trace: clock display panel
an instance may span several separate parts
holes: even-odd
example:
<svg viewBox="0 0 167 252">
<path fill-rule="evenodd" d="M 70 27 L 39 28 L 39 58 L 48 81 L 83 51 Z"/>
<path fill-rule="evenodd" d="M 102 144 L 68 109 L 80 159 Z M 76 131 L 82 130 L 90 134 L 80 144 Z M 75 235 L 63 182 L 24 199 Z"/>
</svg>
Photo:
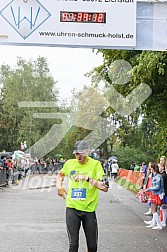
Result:
<svg viewBox="0 0 167 252">
<path fill-rule="evenodd" d="M 102 23 L 100 24 L 106 23 L 106 12 L 85 12 L 67 11 L 60 11 L 60 22 L 69 22 L 86 23 Z"/>
</svg>

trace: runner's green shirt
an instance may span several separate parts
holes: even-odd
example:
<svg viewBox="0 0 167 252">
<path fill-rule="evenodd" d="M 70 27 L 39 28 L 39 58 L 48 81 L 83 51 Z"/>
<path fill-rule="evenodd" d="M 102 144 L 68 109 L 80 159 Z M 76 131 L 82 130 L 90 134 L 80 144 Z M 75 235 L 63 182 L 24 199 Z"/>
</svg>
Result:
<svg viewBox="0 0 167 252">
<path fill-rule="evenodd" d="M 93 212 L 96 210 L 98 203 L 98 189 L 86 181 L 82 181 L 76 182 L 73 178 L 77 175 L 81 175 L 88 176 L 93 179 L 97 180 L 101 180 L 104 175 L 104 171 L 102 167 L 100 162 L 89 157 L 88 158 L 88 162 L 85 164 L 79 164 L 77 160 L 78 159 L 71 159 L 66 162 L 61 170 L 61 174 L 62 173 L 66 176 L 68 176 L 68 193 L 66 199 L 66 207 L 73 208 L 77 209 L 77 210 L 89 212 Z"/>
</svg>

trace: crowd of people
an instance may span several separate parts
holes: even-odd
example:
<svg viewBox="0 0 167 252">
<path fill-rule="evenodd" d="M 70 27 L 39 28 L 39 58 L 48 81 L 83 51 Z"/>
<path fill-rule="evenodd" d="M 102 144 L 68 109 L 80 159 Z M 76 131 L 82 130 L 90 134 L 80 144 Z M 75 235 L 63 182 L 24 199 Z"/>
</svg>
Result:
<svg viewBox="0 0 167 252">
<path fill-rule="evenodd" d="M 113 158 L 114 159 L 109 159 L 104 161 L 102 164 L 104 171 L 105 175 L 109 178 L 111 178 L 115 179 L 117 176 L 119 169 L 119 167 L 117 159 Z"/>
<path fill-rule="evenodd" d="M 147 167 L 145 171 L 144 173 L 143 171 L 143 181 L 141 189 L 141 192 L 143 192 L 147 194 L 148 200 L 148 206 L 149 208 L 145 215 L 151 215 L 152 219 L 149 221 L 144 221 L 147 226 L 145 227 L 150 228 L 154 230 L 162 230 L 163 227 L 166 227 L 167 213 L 167 163 L 167 159 L 165 156 L 161 156 L 160 161 L 157 165 L 157 163 L 150 162 Z"/>
<path fill-rule="evenodd" d="M 33 158 L 25 153 L 25 156 L 22 151 L 18 151 L 18 153 L 22 153 L 23 155 L 19 156 L 19 158 L 15 158 L 11 156 L 7 156 L 2 159 L 0 159 L 0 170 L 2 170 L 7 174 L 4 176 L 6 180 L 6 184 L 10 182 L 14 183 L 16 180 L 20 180 L 28 174 L 49 174 L 58 173 L 58 171 L 62 168 L 66 161 L 65 159 L 61 158 L 51 158 L 49 157 L 45 159 L 43 158 L 39 159 L 35 158 Z M 91 152 L 89 154 L 90 157 L 96 160 L 100 161 L 106 177 L 115 179 L 117 176 L 119 168 L 118 162 L 116 158 L 117 157 L 110 158 L 106 160 L 102 159 L 102 151 L 97 149 L 97 151 Z M 14 175 L 17 173 L 17 176 Z M 5 151 L 4 154 L 5 156 Z"/>
<path fill-rule="evenodd" d="M 20 180 L 28 174 L 50 174 L 57 173 L 63 166 L 65 162 L 65 160 L 61 159 L 45 158 L 47 159 L 41 158 L 42 159 L 32 158 L 28 156 L 29 157 L 24 157 L 17 159 L 13 159 L 12 157 L 0 159 L 0 171 L 4 171 L 5 173 L 5 177 L 4 175 L 5 181 L 6 179 L 5 184 L 7 184 L 10 182 L 14 183 L 16 180 Z"/>
<path fill-rule="evenodd" d="M 140 163 L 142 164 L 136 162 L 132 162 L 132 163 L 129 168 L 129 170 L 143 172 L 145 173 L 147 168 L 147 166 L 145 162 Z"/>
</svg>

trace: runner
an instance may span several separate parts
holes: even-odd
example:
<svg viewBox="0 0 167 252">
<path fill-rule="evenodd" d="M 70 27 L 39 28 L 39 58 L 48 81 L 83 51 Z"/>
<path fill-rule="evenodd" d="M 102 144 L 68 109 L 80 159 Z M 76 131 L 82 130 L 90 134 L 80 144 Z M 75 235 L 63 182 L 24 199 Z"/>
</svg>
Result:
<svg viewBox="0 0 167 252">
<path fill-rule="evenodd" d="M 108 189 L 108 182 L 105 181 L 103 182 L 104 171 L 99 161 L 95 160 L 88 156 L 89 152 L 88 146 L 87 142 L 83 141 L 79 141 L 75 144 L 73 153 L 76 159 L 71 159 L 66 162 L 63 167 L 58 174 L 57 185 L 58 195 L 65 198 L 65 191 L 62 185 L 65 176 L 68 176 L 68 192 L 66 198 L 66 221 L 67 231 L 69 239 L 69 252 L 77 252 L 79 247 L 79 230 L 82 223 L 86 239 L 87 247 L 89 252 L 97 252 L 98 229 L 96 215 L 95 211 L 97 207 L 98 203 L 98 189 L 107 193 Z"/>
</svg>

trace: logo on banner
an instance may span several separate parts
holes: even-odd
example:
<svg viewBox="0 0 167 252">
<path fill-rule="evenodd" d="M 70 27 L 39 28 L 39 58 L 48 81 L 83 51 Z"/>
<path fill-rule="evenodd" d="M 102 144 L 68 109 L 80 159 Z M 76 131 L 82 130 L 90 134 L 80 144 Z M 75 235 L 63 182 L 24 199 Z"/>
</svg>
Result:
<svg viewBox="0 0 167 252">
<path fill-rule="evenodd" d="M 16 30 L 23 39 L 25 39 L 29 36 L 39 27 L 48 19 L 51 15 L 47 9 L 38 1 L 32 0 L 27 0 L 21 1 L 13 0 L 0 11 L 0 15 Z"/>
</svg>

